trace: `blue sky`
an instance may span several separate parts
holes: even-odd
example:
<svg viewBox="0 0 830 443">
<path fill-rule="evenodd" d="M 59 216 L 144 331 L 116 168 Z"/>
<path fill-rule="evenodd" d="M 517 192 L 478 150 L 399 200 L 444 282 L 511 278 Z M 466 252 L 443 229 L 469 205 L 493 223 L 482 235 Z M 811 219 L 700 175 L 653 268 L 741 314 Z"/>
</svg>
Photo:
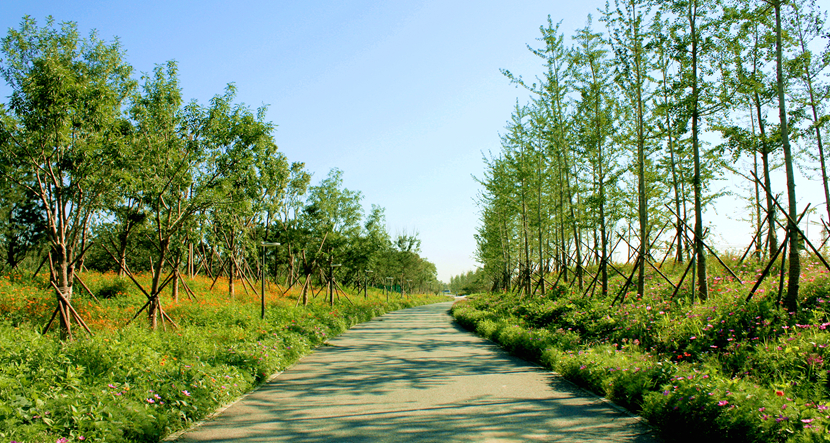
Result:
<svg viewBox="0 0 830 443">
<path fill-rule="evenodd" d="M 419 232 L 423 255 L 436 264 L 440 280 L 475 268 L 473 235 L 479 219 L 474 201 L 479 189 L 472 176 L 482 174 L 482 152 L 499 150 L 498 134 L 508 120 L 516 98 L 526 96 L 498 72 L 501 67 L 531 76 L 541 71 L 540 61 L 524 47 L 535 40 L 549 13 L 556 20 L 563 20 L 566 35 L 585 24 L 586 17 L 605 1 L 474 1 L 262 1 L 250 2 L 202 1 L 6 1 L 0 2 L 0 29 L 16 28 L 27 13 L 43 24 L 49 14 L 59 21 L 76 21 L 85 35 L 94 27 L 106 41 L 118 36 L 137 72 L 149 72 L 155 65 L 171 59 L 178 61 L 184 96 L 205 102 L 233 81 L 238 89 L 238 100 L 254 107 L 269 105 L 268 118 L 278 126 L 274 139 L 291 161 L 304 161 L 316 180 L 323 179 L 331 168 L 343 169 L 345 187 L 363 192 L 364 207 L 376 204 L 385 207 L 390 232 Z M 0 96 L 6 97 L 9 89 L 0 85 Z"/>
<path fill-rule="evenodd" d="M 118 35 L 136 72 L 146 72 L 172 58 L 178 62 L 184 97 L 205 102 L 233 81 L 238 89 L 238 100 L 254 107 L 269 105 L 268 118 L 278 126 L 274 139 L 291 161 L 304 161 L 317 182 L 333 167 L 343 169 L 345 187 L 362 192 L 365 209 L 375 204 L 385 207 L 390 233 L 419 232 L 423 255 L 436 264 L 441 281 L 474 268 L 475 232 L 479 216 L 474 200 L 480 188 L 472 177 L 482 175 L 482 153 L 499 151 L 499 133 L 509 119 L 516 99 L 524 104 L 528 96 L 499 73 L 501 67 L 530 78 L 542 71 L 541 61 L 525 48 L 535 44 L 549 13 L 567 37 L 586 24 L 587 15 L 606 5 L 604 0 L 566 1 L 310 1 L 297 2 L 277 1 L 246 2 L 206 1 L 6 1 L 0 2 L 0 29 L 16 28 L 25 13 L 43 23 L 49 14 L 59 21 L 76 21 L 85 35 L 94 27 L 106 41 Z M 729 194 L 707 210 L 706 223 L 713 228 L 712 243 L 722 248 L 742 248 L 749 240 L 744 202 Z M 818 183 L 800 180 L 800 206 L 823 204 Z M 740 193 L 741 183 L 726 179 L 724 189 Z M 783 190 L 784 176 L 773 177 L 773 184 Z M 0 97 L 8 96 L 8 88 L 0 84 Z M 811 238 L 819 230 L 810 226 Z M 828 0 L 818 1 L 827 10 Z"/>
</svg>

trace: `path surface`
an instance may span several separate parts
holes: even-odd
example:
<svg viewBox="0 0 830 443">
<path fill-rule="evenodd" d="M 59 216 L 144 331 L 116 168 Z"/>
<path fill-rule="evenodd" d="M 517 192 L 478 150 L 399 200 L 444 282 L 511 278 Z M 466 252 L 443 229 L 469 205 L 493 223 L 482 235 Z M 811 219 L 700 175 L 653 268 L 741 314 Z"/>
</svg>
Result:
<svg viewBox="0 0 830 443">
<path fill-rule="evenodd" d="M 595 398 L 586 395 L 557 376 L 507 354 L 493 344 L 465 331 L 453 323 L 448 311 L 452 303 L 442 303 L 394 312 L 357 326 L 337 337 L 216 417 L 178 437 L 178 442 L 393 442 L 426 441 L 522 442 L 526 441 L 569 442 L 655 442 L 639 422 Z"/>
</svg>

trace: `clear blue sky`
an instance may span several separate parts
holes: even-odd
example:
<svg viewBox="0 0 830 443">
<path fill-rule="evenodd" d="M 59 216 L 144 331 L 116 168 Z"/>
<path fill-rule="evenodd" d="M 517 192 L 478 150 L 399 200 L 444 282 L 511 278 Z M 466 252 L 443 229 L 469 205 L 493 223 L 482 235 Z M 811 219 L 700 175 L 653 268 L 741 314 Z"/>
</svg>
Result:
<svg viewBox="0 0 830 443">
<path fill-rule="evenodd" d="M 362 191 L 364 207 L 376 204 L 385 207 L 390 232 L 419 232 L 423 255 L 436 264 L 440 280 L 475 268 L 473 234 L 479 219 L 474 201 L 479 189 L 472 176 L 482 174 L 482 152 L 499 151 L 498 135 L 509 118 L 513 103 L 524 92 L 511 86 L 498 70 L 504 68 L 532 76 L 541 71 L 541 61 L 526 50 L 527 43 L 534 43 L 548 15 L 563 22 L 565 34 L 584 25 L 587 15 L 604 5 L 604 1 L 358 1 L 38 1 L 0 1 L 0 25 L 3 35 L 28 13 L 42 25 L 49 14 L 59 21 L 76 21 L 85 35 L 94 27 L 106 41 L 118 35 L 136 72 L 145 72 L 170 59 L 178 61 L 184 96 L 205 102 L 232 81 L 238 86 L 238 100 L 252 106 L 269 105 L 268 118 L 278 126 L 274 139 L 291 161 L 304 161 L 316 180 L 323 179 L 331 168 L 343 169 L 346 188 Z M 0 90 L 4 102 L 9 90 L 3 85 Z"/>
<path fill-rule="evenodd" d="M 269 105 L 268 118 L 278 126 L 274 139 L 291 161 L 304 161 L 317 182 L 336 166 L 344 171 L 345 187 L 363 192 L 365 209 L 375 204 L 385 207 L 390 232 L 419 232 L 423 255 L 436 264 L 441 281 L 473 269 L 478 212 L 474 201 L 479 189 L 473 177 L 482 175 L 482 153 L 499 151 L 499 136 L 517 98 L 524 105 L 527 95 L 509 84 L 499 71 L 502 67 L 531 78 L 542 71 L 541 60 L 526 50 L 526 44 L 534 44 L 549 13 L 567 37 L 585 25 L 587 16 L 606 4 L 604 0 L 568 1 L 371 1 L 145 1 L 4 1 L 0 2 L 0 28 L 17 27 L 24 14 L 32 15 L 41 25 L 50 14 L 58 21 L 76 21 L 85 34 L 94 27 L 105 40 L 119 37 L 136 72 L 148 72 L 157 64 L 177 59 L 185 98 L 206 102 L 232 81 L 238 86 L 238 99 L 253 107 Z M 728 195 L 707 211 L 706 223 L 713 228 L 713 243 L 722 248 L 742 248 L 749 240 L 745 202 Z M 800 208 L 808 202 L 823 204 L 819 183 L 799 181 Z M 723 187 L 738 192 L 742 183 L 730 179 Z M 773 177 L 774 186 L 784 190 L 784 177 Z M 8 88 L 0 84 L 0 97 L 8 96 Z M 810 227 L 811 238 L 820 230 Z M 828 0 L 818 1 L 827 10 Z"/>
</svg>

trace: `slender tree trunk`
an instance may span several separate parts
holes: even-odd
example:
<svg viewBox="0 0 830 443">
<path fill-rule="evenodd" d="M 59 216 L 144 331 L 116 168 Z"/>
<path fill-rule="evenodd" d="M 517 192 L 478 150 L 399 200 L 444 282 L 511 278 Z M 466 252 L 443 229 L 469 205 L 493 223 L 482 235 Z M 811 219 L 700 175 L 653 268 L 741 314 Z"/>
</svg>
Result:
<svg viewBox="0 0 830 443">
<path fill-rule="evenodd" d="M 763 118 L 760 96 L 757 91 L 754 94 L 754 98 L 759 131 L 761 142 L 761 147 L 759 150 L 761 154 L 762 164 L 764 176 L 764 185 L 766 190 L 766 209 L 768 217 L 767 221 L 768 225 L 768 256 L 772 256 L 778 248 L 776 231 L 775 230 L 775 215 L 776 211 L 771 192 L 771 186 L 769 158 L 770 153 L 767 146 L 767 140 L 765 130 L 765 124 Z"/>
<path fill-rule="evenodd" d="M 569 165 L 567 159 L 567 153 L 563 153 L 562 158 L 564 162 L 563 167 L 565 182 L 565 190 L 570 214 L 571 222 L 574 237 L 575 253 L 575 273 L 574 278 L 578 279 L 579 288 L 582 289 L 581 262 L 582 264 L 581 249 L 578 242 L 580 241 L 578 221 L 573 201 L 573 193 L 570 180 L 570 174 Z M 566 267 L 565 280 L 567 283 L 567 269 Z M 567 251 L 563 251 L 564 257 L 567 257 Z M 563 234 L 563 248 L 565 244 L 564 233 Z"/>
<path fill-rule="evenodd" d="M 303 269 L 306 275 L 306 280 L 303 285 L 302 294 L 303 306 L 308 306 L 308 286 L 310 283 L 310 272 L 308 269 L 306 254 L 306 250 L 304 248 L 302 251 Z"/>
<path fill-rule="evenodd" d="M 62 341 L 71 340 L 73 337 L 71 329 L 71 313 L 69 304 L 67 302 L 71 303 L 73 292 L 72 278 L 73 274 L 73 270 L 70 264 L 70 259 L 71 255 L 70 250 L 64 243 L 56 246 L 53 250 L 58 253 L 53 255 L 55 258 L 55 267 L 58 273 L 55 279 L 58 287 L 57 296 L 60 314 L 60 337 Z"/>
<path fill-rule="evenodd" d="M 178 266 L 176 266 L 174 270 L 174 274 L 172 284 L 171 294 L 172 298 L 175 302 L 179 302 L 179 280 L 180 276 Z"/>
<path fill-rule="evenodd" d="M 642 258 L 639 262 L 637 292 L 641 296 L 645 293 L 645 265 L 649 252 L 648 205 L 648 197 L 645 173 L 645 140 L 643 92 L 643 72 L 642 49 L 640 45 L 640 36 L 636 18 L 636 2 L 632 2 L 634 21 L 635 56 L 636 96 L 636 125 L 637 147 L 638 190 L 640 241 L 640 254 Z"/>
<path fill-rule="evenodd" d="M 117 273 L 119 277 L 125 277 L 126 259 L 126 255 L 128 243 L 129 230 L 123 230 L 119 234 L 119 263 L 120 265 Z"/>
<path fill-rule="evenodd" d="M 543 232 L 542 205 L 543 184 L 542 169 L 542 164 L 544 157 L 540 152 L 539 157 L 539 166 L 537 172 L 537 177 L 539 182 L 537 203 L 538 205 L 537 211 L 538 215 L 538 232 L 539 254 L 539 271 L 540 279 L 541 295 L 545 296 L 545 271 L 543 263 L 544 259 L 544 252 L 543 245 L 544 241 Z"/>
<path fill-rule="evenodd" d="M 762 252 L 763 248 L 762 235 L 763 224 L 762 223 L 760 195 L 760 186 L 756 179 L 754 183 L 755 191 L 755 200 L 756 222 L 756 233 L 755 250 L 754 254 L 757 260 L 761 259 Z M 759 173 L 758 169 L 757 152 L 753 152 L 753 171 L 756 178 Z"/>
<path fill-rule="evenodd" d="M 695 220 L 695 249 L 697 260 L 697 275 L 700 300 L 705 301 L 708 297 L 706 260 L 703 242 L 702 197 L 702 191 L 700 169 L 700 152 L 698 136 L 699 104 L 698 75 L 698 38 L 696 26 L 697 0 L 689 2 L 689 16 L 690 32 L 692 36 L 692 46 L 691 50 L 692 64 L 692 139 L 694 158 L 694 180 Z"/>
<path fill-rule="evenodd" d="M 159 244 L 161 250 L 158 262 L 153 265 L 153 274 L 150 294 L 151 298 L 148 301 L 148 317 L 150 330 L 156 331 L 158 327 L 158 321 L 160 314 L 160 288 L 163 271 L 166 261 L 166 255 L 169 248 L 169 241 L 164 241 Z"/>
<path fill-rule="evenodd" d="M 531 288 L 530 281 L 530 255 L 529 248 L 528 229 L 526 213 L 526 207 L 524 195 L 524 191 L 522 193 L 522 218 L 523 232 L 524 254 L 525 254 L 523 268 L 521 272 L 521 286 L 525 291 L 525 295 L 529 297 Z M 524 179 L 522 180 L 522 186 L 524 190 Z"/>
<path fill-rule="evenodd" d="M 235 278 L 237 274 L 237 269 L 234 255 L 236 247 L 235 234 L 232 233 L 230 240 L 228 256 L 229 256 L 228 269 L 228 293 L 230 298 L 233 299 L 235 298 Z"/>
<path fill-rule="evenodd" d="M 512 271 L 512 268 L 510 250 L 510 237 L 507 230 L 507 221 L 503 214 L 500 214 L 503 227 L 503 231 L 502 235 L 505 261 L 502 278 L 502 282 L 501 286 L 503 291 L 510 291 L 510 283 Z"/>
<path fill-rule="evenodd" d="M 667 62 L 661 60 L 661 68 L 663 88 L 663 99 L 666 106 L 666 127 L 667 145 L 670 157 L 670 166 L 672 186 L 674 194 L 674 201 L 675 211 L 677 218 L 675 225 L 676 229 L 676 262 L 682 264 L 684 261 L 683 255 L 684 247 L 683 224 L 681 218 L 681 213 L 680 203 L 681 197 L 679 189 L 676 154 L 671 119 L 671 115 L 668 108 L 669 101 L 668 90 L 668 67 Z"/>
<path fill-rule="evenodd" d="M 797 311 L 800 274 L 800 238 L 795 222 L 798 216 L 792 153 L 789 141 L 789 130 L 787 120 L 784 86 L 781 28 L 781 0 L 773 2 L 775 11 L 776 25 L 776 65 L 777 87 L 779 106 L 779 115 L 782 141 L 785 159 L 789 209 L 788 232 L 790 237 L 789 262 L 789 273 L 787 294 L 784 300 L 785 307 L 791 312 Z"/>
<path fill-rule="evenodd" d="M 559 213 L 560 220 L 563 221 L 559 224 L 560 246 L 559 251 L 561 259 L 560 264 L 564 282 L 568 282 L 568 258 L 566 248 L 566 222 L 567 218 L 565 215 L 565 196 L 563 188 L 568 188 L 566 181 L 568 178 L 563 172 L 564 167 L 561 160 L 558 168 L 559 176 L 559 180 L 560 184 L 565 184 L 565 186 L 559 186 L 559 196 L 560 198 Z M 563 158 L 567 154 L 561 153 Z"/>
<path fill-rule="evenodd" d="M 603 179 L 600 179 L 600 203 L 599 208 L 600 230 L 601 256 L 600 262 L 601 286 L 601 293 L 604 298 L 608 293 L 608 275 L 607 271 L 608 257 L 607 244 L 608 246 L 607 231 L 607 227 L 605 215 L 605 200 Z"/>
</svg>

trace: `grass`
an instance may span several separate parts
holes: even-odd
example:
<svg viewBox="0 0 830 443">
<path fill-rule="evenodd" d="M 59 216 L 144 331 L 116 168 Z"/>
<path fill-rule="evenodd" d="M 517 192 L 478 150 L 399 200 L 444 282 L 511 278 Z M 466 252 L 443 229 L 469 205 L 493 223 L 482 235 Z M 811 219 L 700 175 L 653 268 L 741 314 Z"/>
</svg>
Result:
<svg viewBox="0 0 830 443">
<path fill-rule="evenodd" d="M 177 303 L 166 293 L 161 304 L 180 327 L 149 332 L 145 312 L 127 327 L 127 323 L 146 300 L 134 286 L 124 284 L 111 274 L 84 273 L 81 278 L 100 299 L 98 303 L 76 286 L 72 304 L 96 334 L 91 338 L 75 327 L 76 340 L 61 343 L 54 329 L 43 336 L 40 332 L 51 315 L 56 300 L 46 281 L 23 275 L 8 275 L 0 279 L 0 442 L 36 442 L 102 441 L 111 442 L 154 442 L 201 419 L 267 380 L 270 375 L 285 369 L 315 347 L 352 326 L 392 310 L 444 300 L 436 296 L 391 297 L 388 304 L 382 294 L 370 291 L 370 297 L 350 296 L 351 303 L 341 297 L 333 308 L 322 301 L 322 293 L 307 307 L 294 307 L 298 293 L 293 289 L 284 297 L 277 286 L 266 292 L 268 307 L 266 319 L 260 319 L 260 297 L 240 289 L 234 300 L 227 296 L 227 282 L 220 280 L 211 291 L 211 280 L 199 277 L 186 280 L 198 297 L 190 301 L 183 291 Z M 139 281 L 148 282 L 149 276 L 140 276 Z"/>
<path fill-rule="evenodd" d="M 624 303 L 611 306 L 612 299 L 623 283 L 620 276 L 612 280 L 608 298 L 562 286 L 544 296 L 521 297 L 513 293 L 480 295 L 454 306 L 453 315 L 460 324 L 498 343 L 513 354 L 540 363 L 568 379 L 645 417 L 667 441 L 790 442 L 795 441 L 830 441 L 830 343 L 828 311 L 830 300 L 830 275 L 818 261 L 805 256 L 798 312 L 785 312 L 778 302 L 778 278 L 768 278 L 750 301 L 744 301 L 762 268 L 758 263 L 737 264 L 735 258 L 727 261 L 742 281 L 735 280 L 716 265 L 710 266 L 710 298 L 704 303 L 690 301 L 691 287 L 687 281 L 674 299 L 670 299 L 674 288 L 656 273 L 649 274 L 645 295 L 628 294 Z M 661 271 L 676 283 L 684 267 L 665 266 Z"/>
</svg>

